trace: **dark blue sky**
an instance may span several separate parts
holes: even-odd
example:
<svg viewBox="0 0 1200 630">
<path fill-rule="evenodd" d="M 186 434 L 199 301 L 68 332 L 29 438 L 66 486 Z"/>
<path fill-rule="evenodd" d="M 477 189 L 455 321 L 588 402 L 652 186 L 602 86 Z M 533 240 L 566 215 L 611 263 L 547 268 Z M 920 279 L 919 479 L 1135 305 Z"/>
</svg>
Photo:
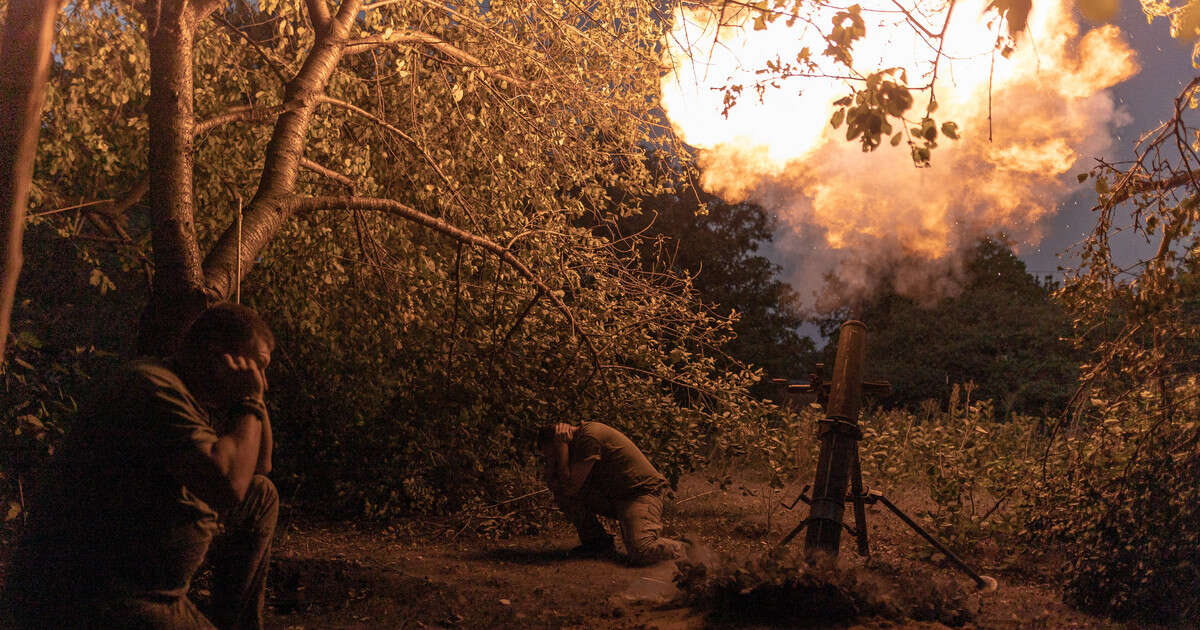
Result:
<svg viewBox="0 0 1200 630">
<path fill-rule="evenodd" d="M 1170 37 L 1168 20 L 1160 18 L 1148 25 L 1138 0 L 1121 0 L 1121 10 L 1115 21 L 1137 53 L 1141 70 L 1136 76 L 1112 88 L 1118 102 L 1132 117 L 1132 123 L 1117 129 L 1111 155 L 1102 156 L 1110 161 L 1132 158 L 1134 145 L 1141 135 L 1169 116 L 1173 108 L 1173 100 L 1185 83 L 1200 72 L 1191 68 L 1191 44 L 1183 44 Z M 1062 202 L 1057 213 L 1046 226 L 1045 237 L 1038 246 L 1021 245 L 1021 257 L 1034 275 L 1058 275 L 1057 268 L 1064 264 L 1072 266 L 1074 261 L 1066 250 L 1089 232 L 1095 222 L 1091 210 L 1096 200 L 1094 182 L 1090 180 L 1078 186 L 1080 190 Z M 1114 239 L 1114 252 L 1122 262 L 1130 263 L 1143 256 L 1146 246 L 1133 235 Z M 1090 157 L 1076 169 L 1080 173 L 1094 163 Z"/>
</svg>

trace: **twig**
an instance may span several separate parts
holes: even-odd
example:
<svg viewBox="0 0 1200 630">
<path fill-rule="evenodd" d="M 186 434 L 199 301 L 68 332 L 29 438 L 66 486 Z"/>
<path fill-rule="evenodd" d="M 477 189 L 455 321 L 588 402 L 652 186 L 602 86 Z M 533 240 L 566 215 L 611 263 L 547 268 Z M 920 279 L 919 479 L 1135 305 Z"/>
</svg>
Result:
<svg viewBox="0 0 1200 630">
<path fill-rule="evenodd" d="M 675 502 L 675 505 L 679 505 L 693 500 L 716 492 L 716 490 L 709 490 Z"/>
<path fill-rule="evenodd" d="M 28 218 L 40 217 L 47 216 L 81 208 L 113 202 L 113 199 L 102 199 L 54 209 L 40 212 L 32 213 L 28 214 Z"/>
<path fill-rule="evenodd" d="M 549 492 L 549 488 L 542 488 L 542 489 L 525 494 L 517 497 L 502 501 L 492 505 L 487 506 L 480 509 L 483 510 L 492 509 L 504 505 L 535 496 L 537 496 Z"/>
</svg>

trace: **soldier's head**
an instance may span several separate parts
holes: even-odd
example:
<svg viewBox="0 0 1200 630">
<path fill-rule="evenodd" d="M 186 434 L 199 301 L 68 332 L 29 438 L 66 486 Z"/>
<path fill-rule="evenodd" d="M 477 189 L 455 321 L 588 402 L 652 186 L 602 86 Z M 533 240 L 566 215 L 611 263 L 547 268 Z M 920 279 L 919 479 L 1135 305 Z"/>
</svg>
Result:
<svg viewBox="0 0 1200 630">
<path fill-rule="evenodd" d="M 176 364 L 190 377 L 188 384 L 193 393 L 206 398 L 220 397 L 221 392 L 207 390 L 225 365 L 224 355 L 240 356 L 255 360 L 261 370 L 266 369 L 275 346 L 275 339 L 269 327 L 252 309 L 234 303 L 219 303 L 208 308 L 197 317 L 185 332 L 175 355 Z"/>
<path fill-rule="evenodd" d="M 578 427 L 577 426 L 564 423 L 552 423 L 540 427 L 537 434 L 536 443 L 537 449 L 548 458 L 552 456 L 555 443 L 569 443 L 573 438 Z"/>
</svg>

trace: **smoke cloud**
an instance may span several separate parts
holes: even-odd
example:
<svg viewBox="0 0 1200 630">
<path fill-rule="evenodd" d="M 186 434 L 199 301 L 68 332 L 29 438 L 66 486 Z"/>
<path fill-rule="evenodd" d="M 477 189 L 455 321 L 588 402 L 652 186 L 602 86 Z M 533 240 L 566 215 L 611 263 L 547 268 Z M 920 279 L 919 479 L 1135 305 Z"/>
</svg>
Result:
<svg viewBox="0 0 1200 630">
<path fill-rule="evenodd" d="M 1108 151 L 1115 127 L 1128 123 L 1128 116 L 1116 104 L 1108 89 L 1139 71 L 1133 52 L 1116 26 L 1107 25 L 1084 32 L 1062 0 L 1035 1 L 1027 32 L 1008 58 L 994 51 L 993 44 L 1003 25 L 982 16 L 982 1 L 960 0 L 955 7 L 935 85 L 938 105 L 935 118 L 957 122 L 961 139 L 940 138 L 929 168 L 915 168 L 907 145 L 884 146 L 869 154 L 829 125 L 833 100 L 849 92 L 838 80 L 811 78 L 785 80 L 763 92 L 761 101 L 748 90 L 726 117 L 721 116 L 722 86 L 753 83 L 766 59 L 794 57 L 802 45 L 818 51 L 813 30 L 777 22 L 764 32 L 738 27 L 737 17 L 723 16 L 725 27 L 717 30 L 714 15 L 696 11 L 679 14 L 668 54 L 675 70 L 663 80 L 663 103 L 678 134 L 699 150 L 703 187 L 732 201 L 750 200 L 778 215 L 780 226 L 773 253 L 807 304 L 822 311 L 862 300 L 887 281 L 902 294 L 928 303 L 958 292 L 965 254 L 981 236 L 1003 233 L 1019 246 L 1039 243 L 1044 223 L 1077 182 L 1073 174 L 1088 169 L 1086 159 Z M 907 25 L 868 21 L 868 40 L 855 45 L 855 68 L 864 73 L 891 66 L 905 66 L 912 86 L 930 80 L 932 52 Z M 922 93 L 908 116 L 919 120 L 929 93 Z M 940 28 L 942 18 L 935 13 L 926 23 Z"/>
</svg>

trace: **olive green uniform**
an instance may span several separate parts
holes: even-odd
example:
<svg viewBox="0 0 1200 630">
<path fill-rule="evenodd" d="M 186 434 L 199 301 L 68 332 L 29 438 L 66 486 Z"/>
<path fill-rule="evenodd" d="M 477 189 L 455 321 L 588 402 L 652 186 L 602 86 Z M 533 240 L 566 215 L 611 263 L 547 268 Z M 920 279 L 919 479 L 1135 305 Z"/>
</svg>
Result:
<svg viewBox="0 0 1200 630">
<path fill-rule="evenodd" d="M 175 374 L 161 363 L 143 361 L 130 364 L 79 417 L 33 507 L 29 530 L 15 552 L 9 579 L 8 603 L 19 622 L 26 627 L 119 628 L 166 628 L 261 627 L 265 578 L 278 508 L 276 489 L 266 477 L 255 476 L 242 503 L 220 515 L 179 481 L 173 471 L 183 458 L 205 455 L 219 438 L 208 414 Z M 191 580 L 207 555 L 214 568 L 211 619 L 198 611 L 187 595 Z"/>
<path fill-rule="evenodd" d="M 612 539 L 598 519 L 598 515 L 618 520 L 624 545 L 631 561 L 637 563 L 647 563 L 681 557 L 684 551 L 684 543 L 662 536 L 662 497 L 668 483 L 630 439 L 618 430 L 600 422 L 584 422 L 576 431 L 569 444 L 568 453 L 570 465 L 590 460 L 595 462 L 579 493 L 572 497 L 556 492 L 557 504 L 574 524 L 584 545 Z"/>
</svg>

